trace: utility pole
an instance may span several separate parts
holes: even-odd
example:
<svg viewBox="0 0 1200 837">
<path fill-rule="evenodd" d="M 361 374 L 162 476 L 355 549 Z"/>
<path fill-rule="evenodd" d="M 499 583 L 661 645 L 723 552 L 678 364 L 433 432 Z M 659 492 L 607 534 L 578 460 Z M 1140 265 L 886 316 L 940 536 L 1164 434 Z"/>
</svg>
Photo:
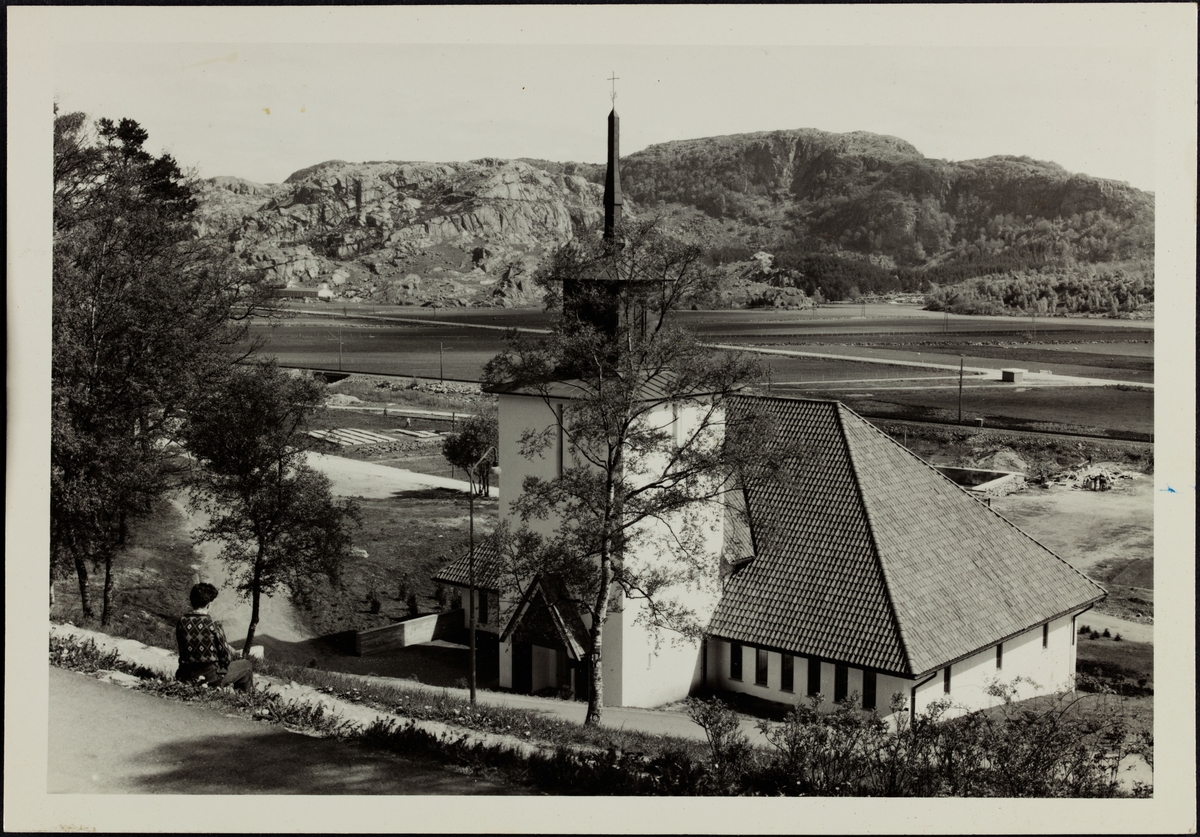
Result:
<svg viewBox="0 0 1200 837">
<path fill-rule="evenodd" d="M 960 356 L 960 369 L 958 393 L 958 424 L 962 424 L 962 402 L 963 380 L 963 357 Z"/>
<path fill-rule="evenodd" d="M 443 358 L 444 344 L 439 341 L 439 381 L 444 383 L 444 369 Z"/>
<path fill-rule="evenodd" d="M 470 659 L 469 690 L 470 703 L 475 706 L 477 699 L 476 617 L 475 596 L 476 592 L 475 581 L 475 545 L 473 521 L 474 517 L 475 478 L 477 469 L 496 448 L 490 446 L 468 471 L 469 483 L 469 614 L 469 655 Z"/>
</svg>

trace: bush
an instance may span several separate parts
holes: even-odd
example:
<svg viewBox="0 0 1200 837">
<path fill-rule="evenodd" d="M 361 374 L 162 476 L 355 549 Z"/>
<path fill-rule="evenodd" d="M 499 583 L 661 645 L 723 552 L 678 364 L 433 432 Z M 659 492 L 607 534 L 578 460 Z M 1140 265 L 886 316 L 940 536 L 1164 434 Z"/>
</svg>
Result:
<svg viewBox="0 0 1200 837">
<path fill-rule="evenodd" d="M 409 615 L 414 617 L 419 615 L 420 611 L 417 597 L 415 593 L 410 593 L 407 600 L 407 606 Z"/>
<path fill-rule="evenodd" d="M 704 730 L 708 746 L 708 772 L 705 788 L 707 792 L 723 795 L 736 792 L 750 749 L 747 737 L 740 731 L 739 716 L 718 698 L 703 700 L 690 697 L 687 702 L 687 715 Z"/>
</svg>

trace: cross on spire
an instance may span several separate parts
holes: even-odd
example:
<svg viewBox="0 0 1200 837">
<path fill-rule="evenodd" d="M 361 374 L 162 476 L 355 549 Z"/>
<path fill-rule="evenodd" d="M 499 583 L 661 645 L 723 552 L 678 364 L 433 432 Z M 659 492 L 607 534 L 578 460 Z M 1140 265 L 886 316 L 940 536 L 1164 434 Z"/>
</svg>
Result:
<svg viewBox="0 0 1200 837">
<path fill-rule="evenodd" d="M 615 70 L 613 76 L 609 80 L 613 83 L 611 97 L 615 107 L 615 100 L 616 96 L 615 87 L 615 81 L 620 79 L 615 76 Z"/>
</svg>

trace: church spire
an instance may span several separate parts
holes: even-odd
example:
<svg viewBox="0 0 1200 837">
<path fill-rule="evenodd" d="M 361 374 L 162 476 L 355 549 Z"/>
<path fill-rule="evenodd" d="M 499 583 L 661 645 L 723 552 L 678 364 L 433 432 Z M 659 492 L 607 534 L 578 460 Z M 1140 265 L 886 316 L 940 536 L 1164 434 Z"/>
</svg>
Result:
<svg viewBox="0 0 1200 837">
<path fill-rule="evenodd" d="M 609 79 L 614 82 L 613 108 L 608 118 L 608 153 L 604 197 L 605 222 L 604 237 L 610 241 L 614 238 L 616 228 L 621 224 L 623 199 L 621 193 L 619 167 L 619 118 L 615 109 L 615 78 Z"/>
</svg>

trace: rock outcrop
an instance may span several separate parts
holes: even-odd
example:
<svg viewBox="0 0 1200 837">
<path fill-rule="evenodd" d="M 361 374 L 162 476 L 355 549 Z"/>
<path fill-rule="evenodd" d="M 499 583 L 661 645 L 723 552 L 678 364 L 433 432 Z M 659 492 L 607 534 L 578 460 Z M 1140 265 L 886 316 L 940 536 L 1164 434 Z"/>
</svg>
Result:
<svg viewBox="0 0 1200 837">
<path fill-rule="evenodd" d="M 278 286 L 308 286 L 325 281 L 339 297 L 413 305 L 535 305 L 541 297 L 530 280 L 542 254 L 602 219 L 601 188 L 579 176 L 549 173 L 527 163 L 487 158 L 466 163 L 350 163 L 331 161 L 296 172 L 282 184 L 266 186 L 227 176 L 207 180 L 197 218 L 202 232 L 220 235 L 249 266 L 263 271 Z"/>
</svg>

